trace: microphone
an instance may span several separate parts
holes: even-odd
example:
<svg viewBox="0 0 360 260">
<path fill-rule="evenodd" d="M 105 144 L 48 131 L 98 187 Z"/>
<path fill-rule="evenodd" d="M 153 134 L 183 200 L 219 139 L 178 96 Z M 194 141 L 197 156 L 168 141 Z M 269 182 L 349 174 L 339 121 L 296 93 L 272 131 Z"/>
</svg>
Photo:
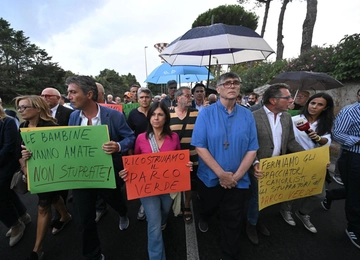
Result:
<svg viewBox="0 0 360 260">
<path fill-rule="evenodd" d="M 310 127 L 310 125 L 308 121 L 302 118 L 300 118 L 294 122 L 296 127 L 297 127 L 297 129 L 301 131 L 305 131 L 308 135 L 311 131 L 309 131 Z M 316 141 L 312 139 L 311 139 L 315 144 L 316 142 Z"/>
</svg>

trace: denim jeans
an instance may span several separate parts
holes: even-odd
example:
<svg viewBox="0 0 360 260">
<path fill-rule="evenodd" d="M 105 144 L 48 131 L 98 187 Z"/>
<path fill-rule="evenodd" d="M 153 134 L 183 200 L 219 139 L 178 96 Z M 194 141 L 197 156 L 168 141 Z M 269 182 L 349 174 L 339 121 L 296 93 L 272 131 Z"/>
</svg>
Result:
<svg viewBox="0 0 360 260">
<path fill-rule="evenodd" d="M 348 229 L 353 232 L 360 234 L 360 154 L 343 150 L 338 161 L 338 166 L 346 191 L 345 211 L 348 224 Z"/>
<path fill-rule="evenodd" d="M 148 252 L 150 260 L 166 260 L 164 244 L 163 240 L 162 235 L 161 225 L 165 224 L 173 202 L 169 194 L 165 194 L 163 195 L 151 196 L 140 199 L 145 211 L 148 224 Z"/>
</svg>

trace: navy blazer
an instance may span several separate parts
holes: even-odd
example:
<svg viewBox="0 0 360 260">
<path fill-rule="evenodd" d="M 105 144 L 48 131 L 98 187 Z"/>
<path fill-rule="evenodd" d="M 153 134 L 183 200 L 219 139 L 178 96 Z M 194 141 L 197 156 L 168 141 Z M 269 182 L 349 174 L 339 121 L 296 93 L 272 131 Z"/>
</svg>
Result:
<svg viewBox="0 0 360 260">
<path fill-rule="evenodd" d="M 112 141 L 119 142 L 121 149 L 121 151 L 117 153 L 113 153 L 112 156 L 114 167 L 116 173 L 123 169 L 122 159 L 121 154 L 133 148 L 135 140 L 135 136 L 134 133 L 127 124 L 126 120 L 124 115 L 118 111 L 104 106 L 100 106 L 100 115 L 101 125 L 107 125 L 109 133 L 110 139 Z M 69 122 L 68 126 L 79 126 L 81 123 L 80 110 L 75 110 L 70 116 Z"/>
</svg>

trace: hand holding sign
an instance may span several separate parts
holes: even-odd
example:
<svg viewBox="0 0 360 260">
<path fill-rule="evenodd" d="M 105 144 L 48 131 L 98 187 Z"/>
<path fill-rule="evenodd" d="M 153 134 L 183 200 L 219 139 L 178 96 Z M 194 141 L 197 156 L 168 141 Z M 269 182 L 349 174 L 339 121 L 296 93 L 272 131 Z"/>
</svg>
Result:
<svg viewBox="0 0 360 260">
<path fill-rule="evenodd" d="M 189 150 L 177 150 L 177 151 L 153 153 L 129 156 L 123 157 L 124 170 L 119 171 L 119 176 L 125 180 L 128 200 L 145 197 L 157 195 L 190 190 L 190 170 L 192 166 L 192 162 L 189 162 Z"/>
</svg>

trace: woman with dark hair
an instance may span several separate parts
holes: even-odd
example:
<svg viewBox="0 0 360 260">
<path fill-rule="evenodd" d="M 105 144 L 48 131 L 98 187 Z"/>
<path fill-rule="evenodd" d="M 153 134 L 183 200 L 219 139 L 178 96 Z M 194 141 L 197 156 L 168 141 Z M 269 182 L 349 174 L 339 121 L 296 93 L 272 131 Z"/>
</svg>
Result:
<svg viewBox="0 0 360 260">
<path fill-rule="evenodd" d="M 53 192 L 46 192 L 38 194 L 38 207 L 37 228 L 35 245 L 27 260 L 35 260 L 42 259 L 44 254 L 43 251 L 43 242 L 50 224 L 51 216 L 51 205 L 53 205 L 62 217 L 53 225 L 52 234 L 57 234 L 73 217 L 68 213 L 63 200 L 59 191 Z M 20 128 L 33 127 L 46 127 L 57 126 L 56 121 L 51 115 L 49 107 L 45 100 L 39 96 L 31 95 L 29 96 L 21 96 L 16 98 L 15 103 L 16 107 L 24 121 L 24 122 L 20 124 Z M 31 152 L 28 150 L 21 150 L 22 158 L 19 160 L 23 171 L 27 178 L 27 171 L 26 162 L 31 156 Z"/>
<path fill-rule="evenodd" d="M 147 119 L 149 123 L 147 131 L 138 135 L 135 143 L 134 154 L 144 154 L 169 151 L 180 150 L 180 143 L 178 135 L 170 130 L 170 113 L 165 103 L 155 102 L 150 107 L 147 114 Z M 166 228 L 167 218 L 172 206 L 172 199 L 169 194 L 165 194 L 161 195 L 158 195 L 146 197 L 140 199 L 145 211 L 148 223 L 148 252 L 150 260 L 166 260 L 164 245 L 162 237 L 162 230 Z M 124 169 L 119 172 L 119 176 L 127 182 L 127 170 Z M 192 168 L 192 162 L 188 162 L 187 166 Z"/>
<path fill-rule="evenodd" d="M 10 238 L 9 245 L 14 246 L 22 237 L 25 229 L 25 225 L 31 222 L 31 216 L 26 212 L 26 208 L 14 190 L 10 189 L 10 185 L 13 175 L 19 168 L 19 142 L 20 138 L 18 129 L 15 121 L 16 119 L 7 115 L 0 104 L 0 220 L 4 225 L 10 229 L 5 235 Z"/>
<path fill-rule="evenodd" d="M 332 97 L 325 93 L 317 93 L 309 98 L 309 99 L 301 110 L 299 115 L 292 117 L 292 119 L 295 125 L 294 128 L 295 139 L 304 149 L 308 150 L 325 145 L 330 146 L 331 142 L 331 131 L 334 120 L 334 103 Z M 325 184 L 322 193 L 301 199 L 300 208 L 294 213 L 302 222 L 305 227 L 312 233 L 316 233 L 317 231 L 313 224 L 310 221 L 310 217 L 309 215 L 313 210 L 325 197 Z M 297 128 L 300 122 L 304 123 L 308 122 L 311 128 L 306 131 L 302 131 Z M 293 201 L 285 202 L 290 212 Z"/>
</svg>

